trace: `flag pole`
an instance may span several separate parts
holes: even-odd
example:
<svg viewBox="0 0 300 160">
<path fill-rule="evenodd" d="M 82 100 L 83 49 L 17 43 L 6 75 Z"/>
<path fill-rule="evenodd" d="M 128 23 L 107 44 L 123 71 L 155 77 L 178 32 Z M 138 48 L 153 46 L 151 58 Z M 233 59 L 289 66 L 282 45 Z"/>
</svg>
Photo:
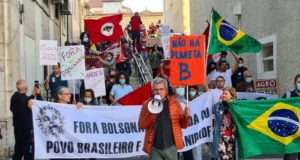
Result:
<svg viewBox="0 0 300 160">
<path fill-rule="evenodd" d="M 186 101 L 187 99 L 186 104 L 186 108 L 188 106 L 189 102 L 189 93 L 188 95 L 189 91 L 189 88 L 187 84 L 186 89 L 186 97 L 187 97 Z"/>
</svg>

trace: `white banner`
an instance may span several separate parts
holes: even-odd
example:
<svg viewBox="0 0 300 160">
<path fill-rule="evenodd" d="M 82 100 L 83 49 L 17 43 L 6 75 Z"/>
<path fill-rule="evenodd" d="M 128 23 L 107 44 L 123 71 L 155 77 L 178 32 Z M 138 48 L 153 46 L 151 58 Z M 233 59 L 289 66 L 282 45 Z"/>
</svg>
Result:
<svg viewBox="0 0 300 160">
<path fill-rule="evenodd" d="M 77 45 L 75 46 L 66 46 L 60 47 L 59 51 L 61 67 L 61 74 L 62 80 L 67 80 L 84 79 L 85 77 L 85 57 L 84 59 L 85 53 L 84 46 L 82 45 Z"/>
<path fill-rule="evenodd" d="M 248 92 L 237 92 L 237 99 L 242 100 L 256 100 L 271 99 L 276 99 L 279 97 L 276 95 L 266 94 L 262 93 Z"/>
<path fill-rule="evenodd" d="M 92 89 L 94 91 L 95 97 L 103 96 L 106 95 L 105 81 L 104 70 L 103 68 L 95 68 L 97 69 L 92 69 L 85 72 L 85 80 L 84 78 L 85 88 L 88 89 Z"/>
<path fill-rule="evenodd" d="M 33 114 L 35 149 L 35 158 L 95 158 L 121 158 L 144 155 L 143 148 L 144 136 L 145 132 L 138 129 L 138 120 L 141 106 L 86 106 L 81 109 L 76 109 L 75 105 L 58 104 L 49 102 L 35 101 L 33 109 Z M 212 141 L 211 97 L 211 93 L 207 93 L 190 102 L 191 112 L 191 123 L 189 127 L 183 130 L 183 139 L 185 147 L 182 151 L 188 150 L 202 143 Z"/>
<path fill-rule="evenodd" d="M 57 65 L 58 61 L 58 45 L 56 40 L 40 40 L 39 50 L 40 54 L 40 65 Z"/>
</svg>

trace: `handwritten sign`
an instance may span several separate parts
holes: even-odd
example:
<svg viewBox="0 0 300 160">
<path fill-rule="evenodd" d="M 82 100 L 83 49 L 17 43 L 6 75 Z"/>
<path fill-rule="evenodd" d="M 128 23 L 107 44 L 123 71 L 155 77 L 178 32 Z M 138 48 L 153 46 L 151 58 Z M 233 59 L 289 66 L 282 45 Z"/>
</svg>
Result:
<svg viewBox="0 0 300 160">
<path fill-rule="evenodd" d="M 150 38 L 146 40 L 146 47 L 154 47 L 154 45 L 158 45 L 158 47 L 162 47 L 162 45 L 160 39 L 156 38 Z"/>
<path fill-rule="evenodd" d="M 61 66 L 61 74 L 62 80 L 66 80 L 83 79 L 85 78 L 85 62 L 84 58 L 85 54 L 84 47 L 83 45 L 77 45 L 75 46 L 68 46 L 60 47 L 59 51 Z"/>
<path fill-rule="evenodd" d="M 92 89 L 94 91 L 95 95 L 95 97 L 103 96 L 106 95 L 105 82 L 104 69 L 102 68 L 95 68 L 97 69 L 93 69 L 86 71 L 85 75 L 85 79 L 84 81 L 86 90 L 87 89 Z"/>
<path fill-rule="evenodd" d="M 39 53 L 40 51 L 40 65 L 57 65 L 58 61 L 58 55 L 57 57 L 58 52 L 58 48 L 57 41 L 53 40 L 40 40 Z"/>
<path fill-rule="evenodd" d="M 170 81 L 171 85 L 206 85 L 205 62 L 205 36 L 178 36 L 170 38 L 170 58 L 171 62 L 170 73 Z"/>
<path fill-rule="evenodd" d="M 161 36 L 169 36 L 170 32 L 170 26 L 166 25 L 162 25 L 160 28 Z"/>
<path fill-rule="evenodd" d="M 170 35 L 168 36 L 162 36 L 161 38 L 161 42 L 163 47 L 164 53 L 164 57 L 167 59 L 171 58 L 170 57 Z"/>
<path fill-rule="evenodd" d="M 255 80 L 254 84 L 254 88 L 255 92 L 269 94 L 275 95 L 279 95 L 279 83 L 277 79 L 267 79 L 263 80 Z"/>
</svg>

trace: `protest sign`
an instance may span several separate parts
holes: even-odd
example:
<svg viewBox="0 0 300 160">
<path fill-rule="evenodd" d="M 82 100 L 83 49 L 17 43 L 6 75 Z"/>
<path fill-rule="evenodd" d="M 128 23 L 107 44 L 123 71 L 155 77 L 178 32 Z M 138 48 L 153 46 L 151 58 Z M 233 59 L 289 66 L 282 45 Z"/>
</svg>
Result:
<svg viewBox="0 0 300 160">
<path fill-rule="evenodd" d="M 254 90 L 255 92 L 268 94 L 279 95 L 279 83 L 277 79 L 262 79 L 260 80 L 255 80 L 254 83 Z"/>
<path fill-rule="evenodd" d="M 170 58 L 171 62 L 170 73 L 170 85 L 206 85 L 206 72 L 205 43 L 205 36 L 177 36 L 170 38 Z"/>
<path fill-rule="evenodd" d="M 170 34 L 170 26 L 166 25 L 162 25 L 161 27 L 160 25 L 160 33 L 162 37 L 165 36 L 169 36 Z"/>
<path fill-rule="evenodd" d="M 40 65 L 57 65 L 58 61 L 58 48 L 57 41 L 55 40 L 40 40 L 39 50 L 40 54 Z"/>
<path fill-rule="evenodd" d="M 170 57 L 170 34 L 169 36 L 165 35 L 167 36 L 162 36 L 161 38 L 161 42 L 163 47 L 164 53 L 164 57 L 165 59 L 169 59 Z"/>
<path fill-rule="evenodd" d="M 60 56 L 61 68 L 61 74 L 62 80 L 66 80 L 83 79 L 85 78 L 85 62 L 84 58 L 85 54 L 84 46 L 82 45 L 78 45 L 74 46 L 68 46 L 60 47 L 59 51 Z"/>
<path fill-rule="evenodd" d="M 158 47 L 162 47 L 162 45 L 160 39 L 152 37 L 153 38 L 148 38 L 146 41 L 146 47 L 154 47 L 154 45 L 157 45 Z"/>
<path fill-rule="evenodd" d="M 95 97 L 103 96 L 106 95 L 105 82 L 104 69 L 102 68 L 95 68 L 97 69 L 92 69 L 85 72 L 85 80 L 84 78 L 85 88 L 88 89 L 92 89 L 94 91 Z"/>
<path fill-rule="evenodd" d="M 33 112 L 34 135 L 35 145 L 35 159 L 56 158 L 121 158 L 144 155 L 143 149 L 144 137 L 145 131 L 138 128 L 138 120 L 141 106 L 108 106 L 86 106 L 81 109 L 76 109 L 76 105 L 63 104 L 41 101 L 34 101 Z M 191 111 L 191 122 L 189 127 L 183 130 L 183 140 L 185 147 L 182 151 L 190 150 L 200 144 L 212 141 L 211 94 L 212 93 L 205 93 L 190 103 Z"/>
</svg>

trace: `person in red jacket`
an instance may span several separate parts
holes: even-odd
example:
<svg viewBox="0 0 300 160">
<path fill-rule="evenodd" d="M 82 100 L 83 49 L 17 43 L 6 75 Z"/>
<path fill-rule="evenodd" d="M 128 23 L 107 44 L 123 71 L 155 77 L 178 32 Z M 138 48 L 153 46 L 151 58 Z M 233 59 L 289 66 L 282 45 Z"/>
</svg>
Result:
<svg viewBox="0 0 300 160">
<path fill-rule="evenodd" d="M 182 138 L 182 128 L 188 128 L 190 121 L 189 117 L 190 115 L 190 109 L 191 108 L 187 107 L 183 110 L 179 102 L 175 98 L 168 94 L 168 88 L 167 81 L 162 78 L 155 78 L 151 84 L 152 90 L 154 95 L 160 95 L 163 107 L 162 111 L 158 114 L 154 114 L 149 111 L 147 105 L 150 100 L 145 101 L 143 105 L 140 113 L 139 120 L 138 124 L 140 129 L 144 129 L 146 130 L 144 142 L 144 146 L 143 150 L 148 154 L 150 154 L 150 160 L 158 160 L 162 159 L 171 160 L 178 160 L 177 151 L 178 150 L 182 149 L 184 146 Z"/>
<path fill-rule="evenodd" d="M 134 16 L 131 17 L 131 22 L 130 20 L 132 34 L 133 46 L 133 52 L 135 52 L 135 49 L 134 49 L 136 45 L 135 43 L 137 43 L 137 49 L 139 54 L 140 52 L 140 33 L 141 29 L 140 24 L 142 24 L 141 18 L 140 17 L 138 13 L 139 12 L 135 12 Z"/>
</svg>

